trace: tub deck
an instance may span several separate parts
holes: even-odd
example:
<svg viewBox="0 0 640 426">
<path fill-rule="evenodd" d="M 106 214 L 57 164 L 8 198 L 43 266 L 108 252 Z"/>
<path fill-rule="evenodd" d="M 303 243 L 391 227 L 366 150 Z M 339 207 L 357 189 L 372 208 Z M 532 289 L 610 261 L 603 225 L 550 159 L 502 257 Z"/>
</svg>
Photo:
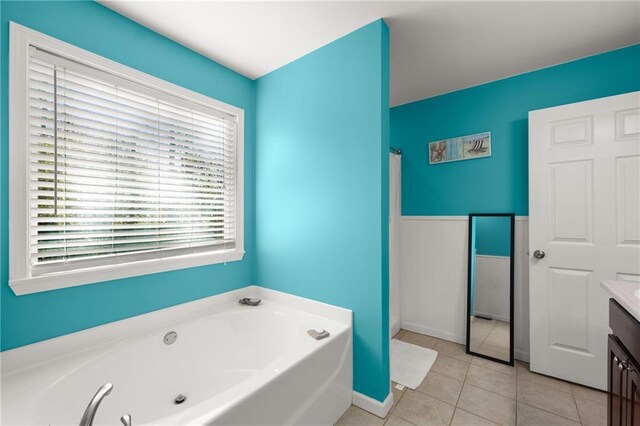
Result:
<svg viewBox="0 0 640 426">
<path fill-rule="evenodd" d="M 117 424 L 122 414 L 131 414 L 134 425 L 151 424 L 223 424 L 227 425 L 274 424 L 333 424 L 350 405 L 352 392 L 352 328 L 351 311 L 258 287 L 252 286 L 26 346 L 2 353 L 2 424 L 56 425 L 77 424 L 93 394 L 103 383 L 112 382 L 115 390 L 103 400 L 93 424 Z M 332 334 L 329 338 L 317 341 L 306 334 L 310 328 L 324 328 Z M 258 307 L 239 305 L 236 300 L 245 296 L 258 296 L 264 300 Z M 170 330 L 179 335 L 173 344 L 164 344 L 163 337 Z M 181 393 L 188 397 L 182 404 L 175 404 L 175 399 Z"/>
</svg>

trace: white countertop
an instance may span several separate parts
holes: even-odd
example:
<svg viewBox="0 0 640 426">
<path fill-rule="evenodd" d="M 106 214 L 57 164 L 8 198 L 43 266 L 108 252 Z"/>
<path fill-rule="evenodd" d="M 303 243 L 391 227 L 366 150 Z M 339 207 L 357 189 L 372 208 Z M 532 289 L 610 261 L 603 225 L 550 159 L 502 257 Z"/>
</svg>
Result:
<svg viewBox="0 0 640 426">
<path fill-rule="evenodd" d="M 640 321 L 640 282 L 622 281 L 616 281 L 610 280 L 601 282 L 602 287 L 623 307 L 637 320 Z"/>
</svg>

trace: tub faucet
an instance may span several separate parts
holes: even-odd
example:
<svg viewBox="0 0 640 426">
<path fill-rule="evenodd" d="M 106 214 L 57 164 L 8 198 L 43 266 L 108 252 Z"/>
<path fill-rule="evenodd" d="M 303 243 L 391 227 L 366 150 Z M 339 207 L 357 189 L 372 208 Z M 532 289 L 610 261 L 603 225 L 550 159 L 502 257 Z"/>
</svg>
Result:
<svg viewBox="0 0 640 426">
<path fill-rule="evenodd" d="M 105 397 L 111 393 L 113 386 L 111 383 L 106 383 L 100 387 L 89 403 L 80 421 L 79 426 L 92 426 L 95 415 L 98 408 L 100 404 Z"/>
<path fill-rule="evenodd" d="M 250 298 L 247 297 L 239 299 L 239 304 L 252 306 L 256 306 L 260 304 L 261 303 L 261 299 L 257 298 Z"/>
</svg>

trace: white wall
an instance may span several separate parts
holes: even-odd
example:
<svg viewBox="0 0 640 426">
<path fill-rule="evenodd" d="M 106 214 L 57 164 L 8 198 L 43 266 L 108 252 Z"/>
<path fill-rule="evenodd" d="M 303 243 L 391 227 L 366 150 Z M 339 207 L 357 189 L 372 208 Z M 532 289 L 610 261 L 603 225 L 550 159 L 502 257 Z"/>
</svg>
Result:
<svg viewBox="0 0 640 426">
<path fill-rule="evenodd" d="M 508 322 L 510 314 L 509 309 L 509 298 L 510 258 L 503 256 L 481 255 L 476 254 L 475 269 L 475 284 L 474 315 L 478 315 Z"/>
<path fill-rule="evenodd" d="M 406 329 L 431 335 L 459 343 L 465 343 L 466 331 L 467 271 L 468 216 L 403 216 L 400 222 L 400 272 L 402 311 L 402 327 Z M 514 289 L 515 358 L 528 360 L 529 353 L 528 274 L 528 222 L 526 217 L 517 217 L 515 229 L 514 266 L 515 270 Z"/>
</svg>

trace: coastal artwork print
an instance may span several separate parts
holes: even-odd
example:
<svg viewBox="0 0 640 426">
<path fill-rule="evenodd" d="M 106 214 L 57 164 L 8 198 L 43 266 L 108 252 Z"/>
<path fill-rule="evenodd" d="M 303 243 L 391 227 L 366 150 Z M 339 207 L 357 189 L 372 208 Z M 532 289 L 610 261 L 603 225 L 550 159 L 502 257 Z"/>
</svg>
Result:
<svg viewBox="0 0 640 426">
<path fill-rule="evenodd" d="M 475 134 L 428 143 L 429 164 L 435 164 L 456 161 L 487 157 L 491 156 L 491 133 L 489 132 Z"/>
</svg>

